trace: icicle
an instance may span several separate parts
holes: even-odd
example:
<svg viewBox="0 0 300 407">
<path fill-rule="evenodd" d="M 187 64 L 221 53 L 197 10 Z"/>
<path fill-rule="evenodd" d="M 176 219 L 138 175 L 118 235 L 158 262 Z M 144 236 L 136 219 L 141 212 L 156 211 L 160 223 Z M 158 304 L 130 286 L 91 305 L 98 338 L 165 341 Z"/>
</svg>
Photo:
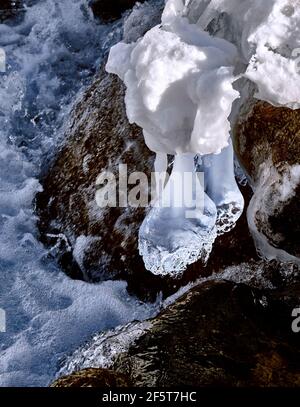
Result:
<svg viewBox="0 0 300 407">
<path fill-rule="evenodd" d="M 194 154 L 177 154 L 175 159 L 172 173 L 157 205 L 151 209 L 140 228 L 139 237 L 139 249 L 147 269 L 154 273 L 163 275 L 170 274 L 174 276 L 182 273 L 188 265 L 201 258 L 205 261 L 209 254 L 216 236 L 216 222 L 217 212 L 216 207 L 209 197 L 204 193 L 204 186 L 200 181 L 195 171 Z"/>
<path fill-rule="evenodd" d="M 216 204 L 218 211 L 218 216 L 217 223 L 218 233 L 222 234 L 232 229 L 241 215 L 244 207 L 244 199 L 239 189 L 235 179 L 234 168 L 234 154 L 231 139 L 228 146 L 219 154 L 210 155 L 210 165 L 204 169 L 205 173 L 205 177 L 206 191 L 209 196 Z"/>
<path fill-rule="evenodd" d="M 157 152 L 154 164 L 155 174 L 156 197 L 158 200 L 161 195 L 164 188 L 167 174 L 167 170 L 168 164 L 167 154 Z"/>
</svg>

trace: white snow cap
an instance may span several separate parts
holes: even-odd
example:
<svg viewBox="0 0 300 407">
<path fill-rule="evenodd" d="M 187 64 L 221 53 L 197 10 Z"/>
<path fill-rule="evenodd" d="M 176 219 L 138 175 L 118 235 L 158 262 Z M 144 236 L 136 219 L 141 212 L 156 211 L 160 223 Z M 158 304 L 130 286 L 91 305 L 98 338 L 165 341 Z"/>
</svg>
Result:
<svg viewBox="0 0 300 407">
<path fill-rule="evenodd" d="M 176 4 L 182 3 L 181 10 L 182 15 L 186 15 L 190 22 L 195 22 L 205 30 L 214 19 L 220 28 L 217 35 L 234 42 L 240 52 L 240 56 L 247 66 L 245 76 L 256 84 L 258 89 L 256 96 L 259 99 L 264 100 L 276 106 L 284 106 L 296 109 L 300 108 L 300 89 L 299 85 L 300 65 L 300 0 L 191 0 L 187 1 L 175 0 L 169 0 L 163 18 L 166 23 L 174 18 L 174 9 Z"/>
<path fill-rule="evenodd" d="M 300 76 L 300 31 L 300 0 L 280 0 L 278 1 L 272 1 L 272 6 L 267 17 L 264 22 L 253 29 L 248 40 L 250 44 L 256 44 L 256 49 L 248 67 L 245 76 L 257 84 L 258 90 L 256 97 L 262 100 L 265 100 L 275 105 L 284 106 L 296 109 L 300 108 L 300 88 L 299 84 Z"/>
<path fill-rule="evenodd" d="M 187 152 L 205 154 L 220 152 L 228 143 L 230 125 L 227 119 L 230 113 L 232 103 L 240 94 L 231 87 L 234 80 L 233 69 L 237 55 L 236 47 L 224 40 L 211 37 L 199 27 L 189 24 L 187 19 L 179 17 L 174 19 L 171 25 L 164 27 L 157 26 L 147 32 L 143 38 L 134 44 L 128 44 L 120 43 L 112 48 L 106 68 L 108 72 L 115 73 L 124 81 L 127 87 L 125 100 L 128 118 L 131 123 L 135 122 L 143 128 L 146 142 L 149 148 L 154 151 L 174 154 Z"/>
<path fill-rule="evenodd" d="M 125 82 L 127 88 L 125 100 L 129 121 L 143 127 L 146 144 L 152 151 L 173 154 L 190 152 L 203 155 L 220 152 L 228 143 L 230 126 L 228 120 L 232 104 L 239 94 L 231 85 L 235 79 L 233 73 L 239 62 L 243 61 L 246 67 L 245 76 L 257 85 L 256 97 L 272 104 L 294 108 L 300 108 L 299 66 L 300 52 L 300 4 L 298 0 L 167 0 L 162 17 L 162 25 L 149 30 L 142 39 L 130 44 L 120 43 L 112 48 L 106 68 L 108 72 L 115 73 Z M 211 37 L 205 30 L 214 19 L 220 18 L 221 22 L 226 14 L 226 30 L 216 33 L 224 38 Z"/>
</svg>

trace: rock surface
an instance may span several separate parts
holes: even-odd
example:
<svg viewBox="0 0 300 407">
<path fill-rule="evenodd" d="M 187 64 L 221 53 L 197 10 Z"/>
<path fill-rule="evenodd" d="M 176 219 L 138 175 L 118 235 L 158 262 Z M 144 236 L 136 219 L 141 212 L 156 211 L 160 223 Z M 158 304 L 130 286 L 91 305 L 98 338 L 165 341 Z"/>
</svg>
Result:
<svg viewBox="0 0 300 407">
<path fill-rule="evenodd" d="M 300 164 L 300 110 L 294 110 L 283 107 L 275 107 L 266 102 L 260 101 L 254 99 L 249 103 L 245 103 L 241 109 L 239 118 L 234 131 L 234 143 L 236 152 L 240 162 L 255 184 L 259 176 L 259 167 L 270 158 L 273 165 L 277 167 L 287 164 L 291 166 L 296 164 Z"/>
<path fill-rule="evenodd" d="M 216 281 L 212 280 L 201 284 L 193 288 L 160 313 L 156 318 L 152 319 L 142 335 L 130 346 L 129 350 L 118 355 L 110 369 L 129 377 L 134 386 L 148 386 L 169 387 L 181 385 L 206 386 L 255 387 L 266 386 L 295 387 L 300 385 L 300 351 L 298 346 L 299 334 L 294 333 L 291 327 L 293 319 L 291 315 L 293 309 L 299 305 L 300 289 L 299 283 L 293 283 L 277 291 L 267 289 L 259 290 L 248 286 L 227 281 Z"/>
<path fill-rule="evenodd" d="M 127 164 L 129 173 L 135 171 L 142 171 L 149 174 L 152 164 L 152 157 L 144 142 L 140 129 L 136 126 L 128 124 L 123 102 L 124 89 L 117 77 L 108 75 L 102 71 L 97 79 L 74 109 L 66 137 L 67 141 L 57 155 L 55 161 L 43 181 L 44 192 L 37 197 L 37 205 L 40 216 L 40 228 L 43 233 L 43 240 L 50 245 L 54 243 L 61 245 L 59 249 L 62 263 L 73 277 L 84 275 L 88 279 L 94 281 L 118 276 L 121 270 L 132 270 L 132 262 L 137 255 L 137 231 L 145 212 L 143 208 L 98 208 L 95 198 L 97 178 L 102 171 L 109 170 L 118 176 L 118 164 Z M 70 262 L 69 245 L 73 248 L 74 262 Z M 64 233 L 66 238 L 62 239 L 59 233 Z"/>
<path fill-rule="evenodd" d="M 89 369 L 85 369 L 79 372 L 75 372 L 75 373 L 66 377 L 63 377 L 52 383 L 51 387 L 98 387 L 102 388 L 121 387 L 130 387 L 130 382 L 126 376 L 107 369 L 95 369 L 91 368 Z"/>
<path fill-rule="evenodd" d="M 164 311 L 155 319 L 149 332 L 139 339 L 127 354 L 120 355 L 113 367 L 116 371 L 129 374 L 134 384 L 140 386 L 156 386 L 167 387 L 177 385 L 212 386 L 300 386 L 300 353 L 295 336 L 291 330 L 291 310 L 299 303 L 299 285 L 286 292 L 274 294 L 259 292 L 242 285 L 221 281 L 206 283 L 192 290 Z M 291 297 L 290 304 L 285 297 Z"/>
<path fill-rule="evenodd" d="M 256 192 L 248 213 L 252 218 L 254 226 L 260 234 L 264 236 L 272 247 L 283 250 L 288 253 L 288 257 L 279 253 L 278 260 L 293 260 L 291 256 L 300 259 L 300 198 L 300 110 L 293 110 L 281 107 L 275 107 L 265 102 L 253 100 L 250 104 L 246 104 L 242 110 L 237 124 L 234 131 L 234 139 L 235 149 L 240 161 L 251 179 L 252 185 Z M 262 251 L 266 250 L 268 259 L 276 257 L 270 248 L 264 247 Z"/>
<path fill-rule="evenodd" d="M 128 9 L 132 8 L 136 2 L 136 0 L 91 0 L 91 7 L 95 16 L 99 18 L 105 22 L 110 22 L 115 20 L 121 17 L 122 13 Z M 141 3 L 145 0 L 141 0 L 140 3 Z"/>
<path fill-rule="evenodd" d="M 1 0 L 0 7 L 0 23 L 6 22 L 11 18 L 15 17 L 23 8 L 23 1 L 21 0 L 14 0 L 16 1 L 10 0 Z"/>
</svg>

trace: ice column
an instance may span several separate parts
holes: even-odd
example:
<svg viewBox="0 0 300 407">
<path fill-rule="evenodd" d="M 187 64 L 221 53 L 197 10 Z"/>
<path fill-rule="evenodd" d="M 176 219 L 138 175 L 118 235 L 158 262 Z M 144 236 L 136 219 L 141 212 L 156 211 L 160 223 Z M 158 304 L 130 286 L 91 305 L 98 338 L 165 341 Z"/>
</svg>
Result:
<svg viewBox="0 0 300 407">
<path fill-rule="evenodd" d="M 164 190 L 153 208 L 149 212 L 141 226 L 139 234 L 139 250 L 144 259 L 146 267 L 155 274 L 168 274 L 177 275 L 184 271 L 187 265 L 192 263 L 200 257 L 205 259 L 209 254 L 216 236 L 216 226 L 217 212 L 215 204 L 204 192 L 204 183 L 195 171 L 194 154 L 179 154 L 175 156 L 173 170 Z"/>
<path fill-rule="evenodd" d="M 228 147 L 224 148 L 220 154 L 210 155 L 206 161 L 204 157 L 204 163 L 207 162 L 206 166 L 204 165 L 206 191 L 208 195 L 214 202 L 218 210 L 217 224 L 218 234 L 222 234 L 229 231 L 234 227 L 244 208 L 244 200 L 236 181 L 234 171 L 234 156 L 232 143 L 230 139 Z"/>
</svg>

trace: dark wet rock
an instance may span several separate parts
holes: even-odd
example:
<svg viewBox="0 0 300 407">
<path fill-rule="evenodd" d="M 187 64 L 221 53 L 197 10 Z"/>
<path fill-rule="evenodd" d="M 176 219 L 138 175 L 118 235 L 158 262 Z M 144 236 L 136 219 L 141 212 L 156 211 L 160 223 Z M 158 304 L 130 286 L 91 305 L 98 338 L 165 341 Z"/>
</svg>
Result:
<svg viewBox="0 0 300 407">
<path fill-rule="evenodd" d="M 95 16 L 106 22 L 110 22 L 120 18 L 123 12 L 133 7 L 137 0 L 91 0 L 91 7 Z M 142 0 L 139 2 L 141 3 L 144 1 Z"/>
<path fill-rule="evenodd" d="M 300 164 L 300 110 L 294 110 L 283 107 L 275 107 L 266 102 L 254 100 L 243 105 L 234 133 L 234 143 L 236 152 L 240 162 L 255 184 L 258 180 L 260 166 L 270 158 L 273 165 L 279 168 L 285 164 L 291 165 Z"/>
<path fill-rule="evenodd" d="M 128 374 L 135 386 L 154 386 L 165 387 L 181 385 L 208 386 L 300 386 L 300 353 L 297 334 L 293 333 L 291 329 L 292 320 L 291 315 L 292 309 L 299 304 L 300 285 L 295 285 L 282 292 L 262 291 L 224 281 L 210 281 L 194 288 L 170 306 L 152 321 L 152 326 L 126 353 L 119 355 L 112 368 L 119 372 Z"/>
<path fill-rule="evenodd" d="M 240 161 L 250 178 L 253 188 L 256 192 L 250 208 L 254 228 L 265 237 L 271 246 L 283 250 L 288 253 L 287 260 L 293 260 L 291 256 L 300 258 L 300 169 L 300 150 L 300 111 L 282 107 L 275 107 L 265 102 L 253 100 L 250 104 L 245 104 L 241 111 L 239 119 L 234 131 L 234 139 L 235 149 Z M 286 255 L 278 254 L 280 260 L 285 260 Z M 269 249 L 269 258 L 275 257 Z M 258 246 L 262 245 L 258 241 Z"/>
<path fill-rule="evenodd" d="M 268 236 L 270 241 L 287 251 L 289 253 L 300 258 L 300 182 L 295 189 L 295 194 L 289 199 L 287 201 L 283 207 L 279 207 L 277 211 L 272 215 L 268 219 L 270 227 L 270 233 Z M 274 240 L 274 235 L 276 237 Z"/>
<path fill-rule="evenodd" d="M 142 323 L 134 323 L 110 333 L 106 338 L 99 336 L 99 350 L 97 350 L 97 339 L 92 341 L 90 352 L 88 344 L 71 355 L 62 371 L 64 374 L 88 365 L 98 367 L 105 361 L 111 360 L 110 369 L 129 378 L 133 386 L 146 386 L 169 387 L 181 385 L 203 386 L 210 387 L 220 386 L 237 387 L 283 386 L 290 387 L 300 385 L 300 363 L 299 334 L 293 332 L 292 327 L 293 319 L 292 310 L 300 306 L 300 282 L 292 282 L 279 290 L 267 289 L 258 289 L 242 284 L 221 280 L 211 280 L 197 285 L 166 308 L 157 317 Z M 127 337 L 131 337 L 131 343 L 124 347 Z M 116 343 L 121 344 L 115 356 Z M 109 349 L 114 349 L 114 354 L 110 356 Z M 245 273 L 241 266 L 240 273 Z"/>
<path fill-rule="evenodd" d="M 130 387 L 130 381 L 125 375 L 114 372 L 107 369 L 97 369 L 89 368 L 72 374 L 68 376 L 60 378 L 52 383 L 50 387 L 92 387 L 96 388 L 98 387 L 103 388 L 126 387 Z"/>
<path fill-rule="evenodd" d="M 23 1 L 21 0 L 14 0 L 16 1 L 10 0 L 1 0 L 0 5 L 0 23 L 6 22 L 10 19 L 14 17 L 19 13 L 24 11 L 23 6 Z"/>
<path fill-rule="evenodd" d="M 85 274 L 87 279 L 94 281 L 120 276 L 120 271 L 132 270 L 132 260 L 136 265 L 137 249 L 137 231 L 146 211 L 142 208 L 99 208 L 95 200 L 96 186 L 96 179 L 102 171 L 109 170 L 118 176 L 118 164 L 128 164 L 128 172 L 139 171 L 149 174 L 152 167 L 152 156 L 145 145 L 141 131 L 137 126 L 129 125 L 126 116 L 124 102 L 124 89 L 118 78 L 102 72 L 74 109 L 66 137 L 67 141 L 58 153 L 55 161 L 43 181 L 44 192 L 37 197 L 37 205 L 40 221 L 39 227 L 42 232 L 43 241 L 49 245 L 60 244 L 59 252 L 62 264 L 72 276 Z M 68 252 L 69 245 L 77 252 L 72 255 Z M 65 239 L 61 238 L 60 233 L 64 233 Z"/>
</svg>

